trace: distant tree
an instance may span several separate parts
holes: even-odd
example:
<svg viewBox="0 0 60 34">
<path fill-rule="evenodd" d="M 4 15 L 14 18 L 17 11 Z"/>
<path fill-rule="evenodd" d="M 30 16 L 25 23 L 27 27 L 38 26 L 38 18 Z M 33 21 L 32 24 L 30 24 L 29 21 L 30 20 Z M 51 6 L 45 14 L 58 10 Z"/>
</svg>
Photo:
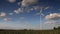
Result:
<svg viewBox="0 0 60 34">
<path fill-rule="evenodd" d="M 54 27 L 54 30 L 59 29 L 60 29 L 60 25 L 58 28 Z"/>
<path fill-rule="evenodd" d="M 27 29 L 24 29 L 24 31 L 27 31 Z"/>
<path fill-rule="evenodd" d="M 0 31 L 4 31 L 4 29 L 0 29 Z"/>
<path fill-rule="evenodd" d="M 54 27 L 54 31 L 55 30 L 58 28 Z"/>
<path fill-rule="evenodd" d="M 60 27 L 57 28 L 60 29 Z"/>
</svg>

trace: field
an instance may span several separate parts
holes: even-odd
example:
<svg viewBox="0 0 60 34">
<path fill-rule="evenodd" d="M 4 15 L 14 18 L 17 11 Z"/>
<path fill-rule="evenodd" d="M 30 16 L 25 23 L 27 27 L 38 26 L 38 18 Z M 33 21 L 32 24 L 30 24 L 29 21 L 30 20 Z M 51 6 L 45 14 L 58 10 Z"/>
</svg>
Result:
<svg viewBox="0 0 60 34">
<path fill-rule="evenodd" d="M 5 31 L 0 31 L 0 34 L 60 34 L 60 30 L 7 30 Z"/>
</svg>

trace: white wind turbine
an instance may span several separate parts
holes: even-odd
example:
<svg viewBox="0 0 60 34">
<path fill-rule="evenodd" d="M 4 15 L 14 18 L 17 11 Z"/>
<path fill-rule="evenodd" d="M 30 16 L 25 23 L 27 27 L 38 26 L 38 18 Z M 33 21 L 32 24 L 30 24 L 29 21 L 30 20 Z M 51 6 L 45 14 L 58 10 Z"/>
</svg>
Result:
<svg viewBox="0 0 60 34">
<path fill-rule="evenodd" d="M 41 7 L 40 10 L 40 29 L 43 29 L 42 18 L 41 17 L 45 15 L 41 12 L 44 12 L 42 11 L 47 9 L 51 7 L 47 6 L 47 7 L 43 8 L 45 7 Z"/>
<path fill-rule="evenodd" d="M 43 25 L 42 24 L 42 18 L 41 18 L 43 15 L 42 10 L 43 12 L 43 7 L 41 7 L 40 10 L 40 28 L 41 30 Z"/>
</svg>

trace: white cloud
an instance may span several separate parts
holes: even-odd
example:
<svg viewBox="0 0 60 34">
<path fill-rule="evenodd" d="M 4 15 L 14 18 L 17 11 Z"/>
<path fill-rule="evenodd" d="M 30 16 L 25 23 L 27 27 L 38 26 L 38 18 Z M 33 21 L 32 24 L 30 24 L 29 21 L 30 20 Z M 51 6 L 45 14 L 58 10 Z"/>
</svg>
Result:
<svg viewBox="0 0 60 34">
<path fill-rule="evenodd" d="M 52 13 L 54 14 L 50 14 L 45 17 L 46 21 L 47 20 L 53 19 L 51 20 L 59 19 L 60 18 L 60 14 L 58 13 Z"/>
<path fill-rule="evenodd" d="M 24 0 L 22 2 L 18 2 L 18 5 L 21 6 L 21 10 L 23 8 L 24 11 L 27 11 L 28 13 L 31 12 L 32 10 L 37 10 L 37 9 L 40 9 L 40 6 L 32 6 L 33 5 L 38 3 L 38 0 Z M 16 13 L 19 13 L 19 11 L 17 12 L 17 10 L 15 10 Z M 31 5 L 31 6 L 30 5 Z M 30 6 L 30 7 L 29 7 Z"/>
<path fill-rule="evenodd" d="M 60 26 L 60 21 L 58 20 L 48 20 L 44 23 L 43 27 L 46 29 L 54 29 L 52 28 L 56 27 Z"/>
<path fill-rule="evenodd" d="M 3 20 L 7 22 L 12 20 L 10 19 L 12 18 L 4 18 Z"/>
<path fill-rule="evenodd" d="M 6 15 L 6 13 L 2 12 L 1 11 L 0 17 L 5 17 Z"/>
<path fill-rule="evenodd" d="M 19 12 L 20 11 L 14 10 L 14 12 L 18 14 Z"/>
<path fill-rule="evenodd" d="M 49 20 L 44 23 L 47 25 L 55 24 L 57 22 L 53 20 Z"/>
<path fill-rule="evenodd" d="M 36 0 L 23 0 L 22 2 L 22 6 L 26 6 L 32 4 L 34 4 L 38 1 Z"/>
<path fill-rule="evenodd" d="M 54 29 L 52 28 L 60 26 L 60 14 L 58 13 L 53 13 L 51 14 L 50 14 L 46 16 L 45 17 L 46 21 L 43 26 L 45 29 Z"/>
<path fill-rule="evenodd" d="M 11 3 L 17 2 L 16 1 L 16 0 L 6 0 Z"/>
<path fill-rule="evenodd" d="M 9 13 L 9 15 L 13 15 L 13 13 Z"/>
<path fill-rule="evenodd" d="M 13 11 L 17 14 L 24 12 L 23 11 L 23 9 L 21 8 L 17 8 L 19 9 Z"/>
<path fill-rule="evenodd" d="M 27 13 L 29 13 L 35 9 L 32 8 L 28 8 L 26 9 Z"/>
<path fill-rule="evenodd" d="M 20 17 L 20 19 L 25 19 L 25 17 Z"/>
<path fill-rule="evenodd" d="M 14 22 L 15 23 L 10 22 L 12 23 L 0 23 L 0 29 L 13 29 L 17 30 L 24 29 L 30 29 L 39 30 L 39 26 L 35 25 L 37 26 L 34 26 L 28 23 L 29 22 L 19 23 L 21 24 Z"/>
<path fill-rule="evenodd" d="M 22 9 L 23 7 L 23 10 L 28 12 L 28 13 L 32 11 L 33 10 L 37 10 L 35 11 L 40 10 L 40 6 L 39 5 L 35 6 L 32 5 L 39 3 L 38 2 L 38 0 L 22 0 L 22 2 L 18 2 L 18 4 Z M 18 10 L 16 10 L 14 11 L 17 13 L 20 13 L 16 11 Z M 30 7 L 30 5 L 31 5 L 31 6 Z"/>
</svg>

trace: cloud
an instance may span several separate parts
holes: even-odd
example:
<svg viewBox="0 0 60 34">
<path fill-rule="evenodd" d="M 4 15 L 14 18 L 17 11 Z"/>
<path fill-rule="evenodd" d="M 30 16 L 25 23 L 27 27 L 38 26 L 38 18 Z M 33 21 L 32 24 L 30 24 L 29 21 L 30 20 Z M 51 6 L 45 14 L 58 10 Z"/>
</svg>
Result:
<svg viewBox="0 0 60 34">
<path fill-rule="evenodd" d="M 50 14 L 45 17 L 46 20 L 53 20 L 60 19 L 60 14 L 58 13 L 52 13 L 54 14 Z"/>
<path fill-rule="evenodd" d="M 6 15 L 6 13 L 2 12 L 1 11 L 0 17 L 5 17 Z"/>
<path fill-rule="evenodd" d="M 33 8 L 27 8 L 24 10 L 28 13 L 29 13 L 35 9 Z"/>
<path fill-rule="evenodd" d="M 10 19 L 12 18 L 3 18 L 3 20 L 7 22 L 12 20 Z"/>
<path fill-rule="evenodd" d="M 43 27 L 46 29 L 54 29 L 52 28 L 56 27 L 60 26 L 60 21 L 58 20 L 48 20 L 44 23 Z"/>
<path fill-rule="evenodd" d="M 6 0 L 11 3 L 17 2 L 16 1 L 16 0 Z"/>
<path fill-rule="evenodd" d="M 27 22 L 21 23 L 20 24 L 15 22 L 11 23 L 13 22 L 7 23 L 3 22 L 5 23 L 0 23 L 0 29 L 13 29 L 17 30 L 24 29 L 30 29 L 39 30 L 39 26 L 35 25 L 37 26 L 32 25 Z"/>
<path fill-rule="evenodd" d="M 19 9 L 13 11 L 17 14 L 24 12 L 23 11 L 23 9 L 21 8 L 17 8 Z"/>
<path fill-rule="evenodd" d="M 33 7 L 35 3 L 36 5 L 38 2 L 38 0 L 22 0 L 22 1 L 17 3 L 22 9 L 23 7 L 23 11 L 27 11 L 27 13 L 28 13 L 34 10 L 37 10 L 40 6 L 39 7 L 37 6 Z M 17 13 L 18 13 L 16 10 L 14 11 Z M 35 9 L 35 7 L 36 7 L 36 8 Z"/>
<path fill-rule="evenodd" d="M 34 4 L 38 1 L 36 0 L 23 0 L 22 2 L 22 6 L 26 6 L 32 4 Z"/>
<path fill-rule="evenodd" d="M 54 29 L 52 28 L 60 26 L 60 14 L 58 13 L 52 13 L 50 14 L 46 16 L 45 15 L 46 22 L 44 22 L 43 27 L 46 29 Z"/>
<path fill-rule="evenodd" d="M 13 15 L 13 13 L 9 13 L 9 15 Z"/>
<path fill-rule="evenodd" d="M 25 19 L 25 17 L 20 17 L 20 19 Z"/>
<path fill-rule="evenodd" d="M 49 29 L 47 30 L 52 29 L 55 27 L 56 27 L 60 26 L 60 20 L 48 20 L 42 23 L 40 23 L 40 29 L 44 29 L 42 30 L 47 29 Z"/>
<path fill-rule="evenodd" d="M 34 10 L 37 11 L 39 11 L 43 6 L 42 7 L 38 4 L 41 4 L 37 1 L 39 0 L 22 0 L 22 1 L 17 3 L 22 9 L 23 7 L 23 10 L 28 12 L 28 13 Z M 19 13 L 16 11 L 15 11 L 15 12 Z M 35 4 L 36 4 L 36 5 L 35 6 Z"/>
<path fill-rule="evenodd" d="M 48 21 L 50 20 L 47 21 L 44 23 L 47 25 L 51 24 L 49 25 L 54 24 L 57 22 L 53 20 Z"/>
<path fill-rule="evenodd" d="M 53 21 L 49 21 L 45 22 L 45 23 L 43 27 L 46 29 L 53 29 L 55 26 L 55 22 Z"/>
</svg>

